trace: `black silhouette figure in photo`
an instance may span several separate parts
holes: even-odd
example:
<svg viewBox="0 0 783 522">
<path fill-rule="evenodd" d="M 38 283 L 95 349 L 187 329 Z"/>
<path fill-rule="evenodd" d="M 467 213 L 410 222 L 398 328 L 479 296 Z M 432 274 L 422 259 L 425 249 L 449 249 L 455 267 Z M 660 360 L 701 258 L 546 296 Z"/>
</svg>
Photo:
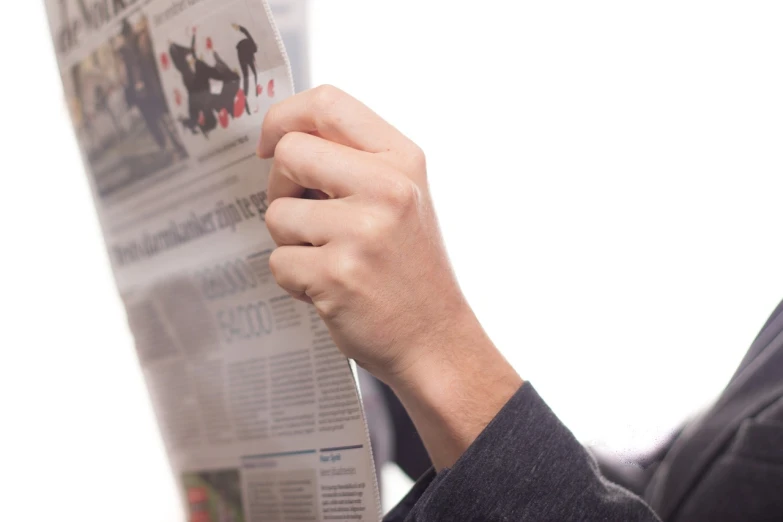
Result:
<svg viewBox="0 0 783 522">
<path fill-rule="evenodd" d="M 210 90 L 210 79 L 221 80 L 221 76 L 218 70 L 197 57 L 195 51 L 195 33 L 191 41 L 191 46 L 187 47 L 174 43 L 170 43 L 169 54 L 173 64 L 180 74 L 188 96 L 188 118 L 179 118 L 183 126 L 195 134 L 201 132 L 207 139 L 209 134 L 217 125 L 217 119 L 214 113 L 216 105 L 215 97 Z"/>
<path fill-rule="evenodd" d="M 258 81 L 255 63 L 255 55 L 258 50 L 256 43 L 247 29 L 237 24 L 231 24 L 234 29 L 244 34 L 245 38 L 240 41 L 236 46 L 239 63 L 243 78 L 243 89 L 246 99 L 249 93 L 249 70 L 252 70 L 254 78 L 254 86 Z M 250 116 L 249 104 L 246 104 L 245 109 Z M 256 88 L 256 96 L 259 94 Z"/>
<path fill-rule="evenodd" d="M 179 73 L 187 94 L 189 118 L 180 118 L 180 122 L 193 133 L 197 133 L 198 121 L 198 109 L 194 98 L 195 88 L 195 75 L 194 71 L 191 67 L 188 57 L 191 53 L 191 48 L 180 45 L 172 42 L 169 47 L 169 53 L 173 66 Z M 195 35 L 193 39 L 195 44 Z"/>
<path fill-rule="evenodd" d="M 200 111 L 197 116 L 199 125 L 204 136 L 208 138 L 208 133 L 214 129 L 217 125 L 217 119 L 215 115 L 215 100 L 216 96 L 211 93 L 210 84 L 210 79 L 219 80 L 219 75 L 216 69 L 205 62 L 199 57 L 197 57 L 193 54 L 194 81 L 195 89 L 194 97 L 190 99 L 195 101 L 197 107 Z"/>
<path fill-rule="evenodd" d="M 220 57 L 218 53 L 214 51 L 214 56 L 215 64 L 214 68 L 217 79 L 223 83 L 220 93 L 214 96 L 213 106 L 218 113 L 223 109 L 227 111 L 233 120 L 234 116 L 234 100 L 239 89 L 240 77 L 238 73 L 230 68 Z"/>
</svg>

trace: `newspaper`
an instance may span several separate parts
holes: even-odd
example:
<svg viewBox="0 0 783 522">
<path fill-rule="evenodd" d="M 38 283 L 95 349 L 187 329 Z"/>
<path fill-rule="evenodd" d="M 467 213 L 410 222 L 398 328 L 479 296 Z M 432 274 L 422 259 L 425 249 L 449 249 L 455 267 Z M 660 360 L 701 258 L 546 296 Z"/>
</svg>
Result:
<svg viewBox="0 0 783 522">
<path fill-rule="evenodd" d="M 269 164 L 254 153 L 263 117 L 272 104 L 294 93 L 290 66 L 266 0 L 45 0 L 67 102 L 88 175 L 113 270 L 171 465 L 179 483 L 187 519 L 191 522 L 345 520 L 379 520 L 380 509 L 370 444 L 353 369 L 335 346 L 314 308 L 292 298 L 275 284 L 267 264 L 274 245 L 264 225 Z"/>
</svg>

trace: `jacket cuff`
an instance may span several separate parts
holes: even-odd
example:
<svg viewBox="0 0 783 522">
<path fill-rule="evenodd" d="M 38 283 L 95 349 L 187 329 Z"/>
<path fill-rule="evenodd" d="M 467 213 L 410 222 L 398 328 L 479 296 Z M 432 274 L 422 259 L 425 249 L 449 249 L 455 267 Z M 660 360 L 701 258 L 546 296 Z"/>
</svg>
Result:
<svg viewBox="0 0 783 522">
<path fill-rule="evenodd" d="M 419 480 L 410 493 L 386 518 L 386 522 L 450 520 L 470 521 L 531 520 L 601 520 L 654 521 L 659 520 L 639 498 L 602 477 L 594 460 L 553 413 L 529 383 L 524 383 L 453 466 L 436 474 L 431 471 Z"/>
</svg>

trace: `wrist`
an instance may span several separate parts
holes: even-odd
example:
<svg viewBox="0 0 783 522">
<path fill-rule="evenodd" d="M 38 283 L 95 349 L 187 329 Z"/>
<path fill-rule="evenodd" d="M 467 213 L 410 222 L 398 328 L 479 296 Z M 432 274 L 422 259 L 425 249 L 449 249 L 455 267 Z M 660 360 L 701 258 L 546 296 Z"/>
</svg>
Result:
<svg viewBox="0 0 783 522">
<path fill-rule="evenodd" d="M 489 339 L 470 309 L 466 307 L 466 311 L 456 316 L 448 335 L 442 335 L 434 342 L 417 350 L 417 360 L 408 364 L 388 378 L 387 382 L 403 403 L 421 435 L 436 469 L 452 466 L 524 382 Z"/>
</svg>

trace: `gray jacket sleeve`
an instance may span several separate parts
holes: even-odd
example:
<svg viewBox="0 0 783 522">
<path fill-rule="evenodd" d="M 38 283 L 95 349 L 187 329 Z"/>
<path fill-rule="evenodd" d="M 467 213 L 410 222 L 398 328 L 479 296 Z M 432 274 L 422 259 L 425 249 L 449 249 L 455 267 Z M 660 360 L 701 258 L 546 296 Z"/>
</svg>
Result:
<svg viewBox="0 0 783 522">
<path fill-rule="evenodd" d="M 408 495 L 384 518 L 384 522 L 475 521 L 491 522 L 496 521 L 619 521 L 626 522 L 659 520 L 644 502 L 629 492 L 609 482 L 602 477 L 594 460 L 542 400 L 530 384 L 526 383 L 515 394 L 451 469 L 443 470 L 436 474 L 431 470 L 419 480 Z"/>
</svg>

